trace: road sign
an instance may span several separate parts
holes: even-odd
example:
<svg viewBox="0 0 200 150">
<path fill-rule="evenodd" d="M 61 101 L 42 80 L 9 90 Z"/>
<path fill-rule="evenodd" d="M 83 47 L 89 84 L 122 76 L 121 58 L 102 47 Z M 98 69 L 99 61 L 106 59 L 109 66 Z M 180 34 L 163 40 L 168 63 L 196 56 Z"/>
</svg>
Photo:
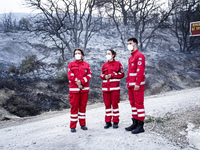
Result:
<svg viewBox="0 0 200 150">
<path fill-rule="evenodd" d="M 190 25 L 190 30 L 191 36 L 200 36 L 200 21 L 196 22 L 191 22 Z"/>
</svg>

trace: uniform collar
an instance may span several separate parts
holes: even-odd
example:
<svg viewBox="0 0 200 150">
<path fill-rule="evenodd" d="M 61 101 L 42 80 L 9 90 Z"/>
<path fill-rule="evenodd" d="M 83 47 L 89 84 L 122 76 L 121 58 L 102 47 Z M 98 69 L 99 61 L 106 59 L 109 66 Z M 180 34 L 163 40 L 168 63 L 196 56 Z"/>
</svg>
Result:
<svg viewBox="0 0 200 150">
<path fill-rule="evenodd" d="M 83 61 L 83 60 L 80 62 L 77 60 L 74 61 L 77 63 L 82 63 Z"/>
<path fill-rule="evenodd" d="M 130 54 L 133 55 L 139 50 L 137 48 L 135 51 Z"/>
<path fill-rule="evenodd" d="M 114 58 L 113 61 L 110 62 L 109 60 L 108 63 L 112 63 L 116 61 L 115 60 Z"/>
</svg>

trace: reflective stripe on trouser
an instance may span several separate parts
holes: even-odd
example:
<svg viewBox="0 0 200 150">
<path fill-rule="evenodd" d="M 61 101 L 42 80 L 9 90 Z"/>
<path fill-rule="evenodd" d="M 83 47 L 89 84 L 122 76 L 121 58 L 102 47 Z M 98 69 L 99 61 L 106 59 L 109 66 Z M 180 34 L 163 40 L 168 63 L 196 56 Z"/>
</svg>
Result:
<svg viewBox="0 0 200 150">
<path fill-rule="evenodd" d="M 137 91 L 134 90 L 134 86 L 133 88 L 128 88 L 129 98 L 130 103 L 132 110 L 132 117 L 138 120 L 143 121 L 144 121 L 145 117 L 144 101 L 144 89 L 140 89 Z"/>
<path fill-rule="evenodd" d="M 120 100 L 120 91 L 112 91 L 110 92 L 103 92 L 103 97 L 106 111 L 105 114 L 105 122 L 117 122 L 118 124 L 119 120 L 119 109 L 118 104 Z"/>
<path fill-rule="evenodd" d="M 86 125 L 85 117 L 86 107 L 88 99 L 88 97 L 89 93 L 87 92 L 85 93 L 73 93 L 69 95 L 69 99 L 71 106 L 70 124 L 70 128 L 76 128 L 76 125 L 79 118 L 79 122 L 80 126 L 85 125 Z"/>
</svg>

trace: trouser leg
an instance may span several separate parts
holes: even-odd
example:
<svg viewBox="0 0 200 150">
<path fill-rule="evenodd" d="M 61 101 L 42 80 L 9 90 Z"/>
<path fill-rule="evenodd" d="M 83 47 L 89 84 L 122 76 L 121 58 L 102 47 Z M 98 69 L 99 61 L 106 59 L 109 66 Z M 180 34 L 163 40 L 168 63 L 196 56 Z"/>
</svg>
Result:
<svg viewBox="0 0 200 150">
<path fill-rule="evenodd" d="M 103 99 L 104 101 L 106 114 L 105 115 L 105 122 L 111 122 L 112 116 L 111 100 L 111 92 L 103 92 Z"/>
<path fill-rule="evenodd" d="M 81 99 L 79 103 L 79 110 L 78 114 L 80 126 L 86 125 L 86 108 L 89 95 L 88 91 L 87 93 L 83 93 L 79 94 L 81 95 L 81 98 L 79 99 Z"/>
<path fill-rule="evenodd" d="M 113 122 L 119 123 L 119 106 L 118 105 L 120 101 L 120 91 L 113 91 L 111 92 L 111 96 L 113 111 Z"/>
<path fill-rule="evenodd" d="M 70 128 L 76 128 L 76 126 L 78 119 L 78 112 L 79 106 L 80 94 L 78 93 L 72 93 L 74 94 L 69 94 L 69 101 L 71 105 L 70 116 Z"/>
<path fill-rule="evenodd" d="M 137 110 L 137 120 L 144 121 L 145 117 L 144 101 L 144 91 L 145 90 L 141 89 L 137 91 L 134 91 L 134 96 L 135 106 Z"/>
<path fill-rule="evenodd" d="M 137 111 L 137 109 L 135 105 L 135 99 L 134 92 L 134 88 L 128 88 L 129 99 L 131 107 L 132 113 L 132 118 L 136 119 L 137 120 L 138 120 Z"/>
</svg>

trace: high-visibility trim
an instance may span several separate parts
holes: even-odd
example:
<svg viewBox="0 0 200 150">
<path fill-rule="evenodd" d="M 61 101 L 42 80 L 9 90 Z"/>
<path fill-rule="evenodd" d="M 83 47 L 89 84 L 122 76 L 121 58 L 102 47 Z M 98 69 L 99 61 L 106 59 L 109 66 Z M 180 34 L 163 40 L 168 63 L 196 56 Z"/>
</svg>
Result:
<svg viewBox="0 0 200 150">
<path fill-rule="evenodd" d="M 70 121 L 78 121 L 78 119 L 70 119 Z"/>
<path fill-rule="evenodd" d="M 119 79 L 110 79 L 108 80 L 103 80 L 103 83 L 107 83 L 108 81 L 111 82 L 119 82 L 121 80 Z"/>
<path fill-rule="evenodd" d="M 116 82 L 117 80 L 117 82 L 121 80 L 119 79 L 111 79 L 108 81 L 112 82 Z"/>
<path fill-rule="evenodd" d="M 144 112 L 146 110 L 144 109 L 137 109 L 137 112 Z"/>
<path fill-rule="evenodd" d="M 137 108 L 136 107 L 132 107 L 132 110 L 137 110 Z"/>
<path fill-rule="evenodd" d="M 81 119 L 85 119 L 87 117 L 83 116 L 80 116 L 77 118 Z"/>
<path fill-rule="evenodd" d="M 106 112 L 112 111 L 112 109 L 106 109 Z"/>
<path fill-rule="evenodd" d="M 115 112 L 119 111 L 119 109 L 113 109 L 113 112 Z"/>
<path fill-rule="evenodd" d="M 109 89 L 105 88 L 102 88 L 102 91 L 107 91 Z"/>
<path fill-rule="evenodd" d="M 134 81 L 133 83 L 129 83 L 129 85 L 136 85 L 136 83 Z M 144 82 L 141 82 L 140 85 L 144 85 L 145 84 L 145 80 Z"/>
<path fill-rule="evenodd" d="M 145 117 L 145 114 L 138 114 L 138 117 Z"/>
<path fill-rule="evenodd" d="M 69 91 L 80 91 L 80 89 L 78 88 L 69 88 Z"/>
<path fill-rule="evenodd" d="M 137 115 L 137 112 L 132 112 L 133 115 Z"/>
<path fill-rule="evenodd" d="M 114 116 L 119 116 L 119 113 L 115 114 L 112 115 Z"/>
<path fill-rule="evenodd" d="M 78 117 L 78 114 L 72 114 L 69 116 L 74 117 Z"/>
<path fill-rule="evenodd" d="M 87 74 L 87 77 L 88 75 L 91 79 L 91 74 Z"/>
<path fill-rule="evenodd" d="M 106 114 L 106 116 L 112 116 L 112 113 L 108 113 L 110 114 Z"/>
<path fill-rule="evenodd" d="M 89 90 L 91 88 L 87 87 L 85 87 L 81 90 Z"/>
<path fill-rule="evenodd" d="M 87 81 L 87 78 L 86 77 L 83 78 L 86 84 Z"/>
<path fill-rule="evenodd" d="M 74 73 L 71 73 L 71 76 L 74 76 Z"/>
<path fill-rule="evenodd" d="M 120 87 L 115 87 L 117 88 L 110 88 L 110 90 L 120 90 Z"/>
<path fill-rule="evenodd" d="M 85 115 L 85 113 L 78 112 L 80 113 L 77 114 L 81 115 Z"/>
<path fill-rule="evenodd" d="M 129 76 L 137 76 L 137 73 L 129 73 Z"/>
</svg>

